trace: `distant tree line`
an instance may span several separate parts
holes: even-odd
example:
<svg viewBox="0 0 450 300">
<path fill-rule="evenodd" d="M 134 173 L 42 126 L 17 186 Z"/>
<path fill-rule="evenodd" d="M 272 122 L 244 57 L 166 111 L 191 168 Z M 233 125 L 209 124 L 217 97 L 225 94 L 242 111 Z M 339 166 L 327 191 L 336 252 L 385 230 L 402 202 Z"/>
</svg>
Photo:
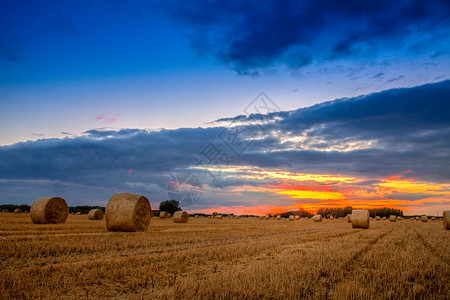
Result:
<svg viewBox="0 0 450 300">
<path fill-rule="evenodd" d="M 348 206 L 349 207 L 341 208 L 338 207 L 334 208 L 322 208 L 317 211 L 317 214 L 319 214 L 326 218 L 332 217 L 336 218 L 343 217 L 347 216 L 347 214 L 351 214 L 353 209 L 352 207 Z M 403 212 L 402 210 L 386 207 L 384 208 L 380 208 L 368 209 L 369 211 L 370 217 L 380 216 L 381 217 L 389 217 L 390 215 L 403 216 Z"/>
<path fill-rule="evenodd" d="M 69 207 L 69 213 L 76 213 L 80 212 L 83 214 L 88 214 L 90 210 L 95 209 L 99 209 L 105 212 L 105 207 L 99 206 L 90 206 L 84 205 L 86 206 L 77 206 Z"/>
<path fill-rule="evenodd" d="M 105 207 L 99 206 L 75 206 L 73 207 L 69 207 L 69 213 L 75 213 L 80 212 L 84 214 L 86 214 L 92 209 L 100 209 L 104 212 L 105 211 Z M 4 204 L 6 205 L 0 205 L 0 211 L 6 208 L 7 209 L 11 212 L 12 212 L 17 208 L 23 209 L 21 210 L 24 211 L 30 211 L 31 207 L 31 206 L 23 204 L 23 205 Z"/>
<path fill-rule="evenodd" d="M 291 215 L 297 216 L 297 214 L 300 218 L 311 217 L 314 215 L 312 213 L 303 209 L 299 209 L 298 211 L 290 211 L 282 213 L 276 214 L 267 214 L 272 217 L 272 216 L 279 215 L 283 218 L 287 218 Z"/>
<path fill-rule="evenodd" d="M 403 211 L 399 209 L 397 209 L 385 207 L 386 208 L 374 209 L 369 209 L 369 212 L 372 218 L 373 217 L 377 216 L 384 217 L 388 217 L 391 215 L 402 216 L 403 218 Z"/>
<path fill-rule="evenodd" d="M 333 208 L 321 208 L 316 212 L 326 218 L 332 217 L 335 218 L 344 217 L 352 213 L 353 208 L 349 206 L 342 208 L 337 207 Z M 159 216 L 160 211 L 166 211 L 173 215 L 173 213 L 179 210 L 182 210 L 177 200 L 165 200 L 159 204 L 159 210 L 152 210 L 152 214 L 155 216 Z M 379 208 L 369 209 L 370 216 L 373 217 L 377 216 L 384 217 L 389 217 L 390 215 L 403 216 L 403 210 L 386 207 L 384 208 Z M 298 211 L 290 211 L 278 214 L 267 214 L 270 216 L 279 215 L 284 218 L 287 218 L 291 215 L 297 215 L 301 218 L 307 217 L 311 217 L 315 214 L 300 208 Z M 105 207 L 101 206 L 75 206 L 69 207 L 69 213 L 75 213 L 80 212 L 87 215 L 91 209 L 100 209 L 105 213 Z M 6 204 L 4 205 L 0 205 L 0 210 L 7 209 L 12 213 L 16 208 L 20 208 L 23 211 L 30 211 L 30 206 L 25 204 L 21 205 Z M 208 214 L 197 213 L 192 215 L 207 216 Z M 255 215 L 242 215 L 242 217 L 255 217 Z M 235 216 L 231 213 L 229 214 L 221 214 L 224 216 Z M 211 215 L 218 215 L 219 213 L 215 212 Z"/>
<path fill-rule="evenodd" d="M 250 218 L 259 217 L 256 215 L 249 214 L 245 214 L 243 215 L 239 215 L 239 217 L 246 218 Z"/>
<path fill-rule="evenodd" d="M 8 209 L 9 212 L 13 212 L 15 209 L 20 208 L 23 212 L 27 211 L 31 211 L 30 210 L 31 207 L 28 205 L 24 205 L 26 204 L 20 205 L 6 204 L 4 205 L 0 205 L 0 211 L 4 209 Z"/>
<path fill-rule="evenodd" d="M 172 215 L 177 211 L 182 210 L 179 205 L 179 201 L 173 200 L 166 200 L 161 202 L 159 206 L 159 210 L 152 210 L 152 215 L 155 216 L 159 216 L 160 211 L 165 211 L 171 214 Z M 75 213 L 80 212 L 84 214 L 86 214 L 92 209 L 100 209 L 105 212 L 105 207 L 99 206 L 77 206 L 73 207 L 69 207 L 69 213 Z"/>
<path fill-rule="evenodd" d="M 84 206 L 75 206 L 69 207 L 69 213 L 75 213 L 80 212 L 83 214 L 88 214 L 90 210 L 95 209 L 99 209 L 105 212 L 105 207 L 101 206 L 90 206 L 86 205 Z M 0 205 L 0 211 L 4 209 L 8 209 L 9 212 L 14 212 L 15 209 L 18 208 L 22 209 L 23 212 L 28 211 L 30 211 L 31 207 L 32 206 L 26 205 L 20 205 L 6 204 L 4 205 Z M 159 211 L 156 211 L 152 210 L 152 214 L 153 213 L 157 212 L 157 216 L 159 216 Z"/>
</svg>

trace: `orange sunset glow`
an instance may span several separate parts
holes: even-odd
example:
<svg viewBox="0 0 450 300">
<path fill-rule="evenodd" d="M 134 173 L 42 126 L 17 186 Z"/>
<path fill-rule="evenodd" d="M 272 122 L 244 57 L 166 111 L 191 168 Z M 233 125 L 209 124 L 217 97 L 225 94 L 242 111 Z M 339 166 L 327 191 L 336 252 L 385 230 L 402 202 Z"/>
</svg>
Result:
<svg viewBox="0 0 450 300">
<path fill-rule="evenodd" d="M 437 204 L 434 210 L 442 209 L 439 204 L 445 205 L 450 199 L 450 184 L 434 183 L 422 181 L 418 178 L 408 178 L 411 172 L 405 172 L 405 174 L 397 174 L 384 178 L 372 178 L 341 176 L 334 174 L 319 174 L 297 173 L 278 170 L 268 170 L 252 167 L 233 166 L 220 170 L 229 178 L 233 178 L 235 173 L 239 173 L 239 178 L 253 179 L 261 184 L 230 187 L 226 189 L 229 194 L 237 197 L 248 196 L 261 193 L 269 195 L 281 204 L 273 205 L 264 204 L 251 206 L 218 206 L 210 209 L 198 210 L 192 212 L 209 213 L 216 212 L 240 214 L 253 214 L 264 215 L 270 213 L 280 213 L 285 211 L 302 209 L 312 212 L 324 207 L 340 207 L 351 206 L 355 208 L 381 208 L 387 206 L 404 210 L 406 214 L 416 214 L 422 211 L 416 207 L 429 203 Z M 272 179 L 280 182 L 275 184 L 262 182 Z M 367 184 L 368 180 L 373 182 Z"/>
</svg>

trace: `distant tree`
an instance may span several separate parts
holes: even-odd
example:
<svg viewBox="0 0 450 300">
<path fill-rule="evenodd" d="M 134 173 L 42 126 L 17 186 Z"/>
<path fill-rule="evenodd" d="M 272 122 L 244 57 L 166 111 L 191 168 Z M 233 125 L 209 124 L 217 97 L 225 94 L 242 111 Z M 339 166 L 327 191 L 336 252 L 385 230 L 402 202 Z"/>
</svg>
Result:
<svg viewBox="0 0 450 300">
<path fill-rule="evenodd" d="M 347 215 L 352 213 L 353 208 L 350 206 L 348 206 L 344 208 L 344 210 L 343 215 L 342 215 L 338 217 L 343 217 L 347 216 Z"/>
<path fill-rule="evenodd" d="M 180 208 L 179 201 L 173 200 L 166 200 L 162 202 L 161 202 L 159 206 L 159 210 L 161 211 L 165 211 L 171 214 L 172 215 L 177 211 L 183 210 Z"/>
<path fill-rule="evenodd" d="M 344 217 L 348 214 L 351 214 L 353 209 L 349 206 L 343 208 L 336 207 L 332 208 L 321 208 L 317 210 L 317 214 L 319 214 L 323 217 L 330 218 L 328 217 L 333 216 L 335 218 Z M 385 207 L 386 208 L 381 208 L 369 209 L 370 216 L 372 217 L 377 216 L 384 217 L 388 217 L 391 215 L 403 216 L 403 211 L 398 209 L 391 208 Z"/>
<path fill-rule="evenodd" d="M 384 217 L 389 217 L 390 215 L 403 216 L 403 211 L 401 210 L 392 208 L 385 207 L 383 208 L 370 209 L 370 211 L 369 209 L 371 217 L 377 216 Z"/>
<path fill-rule="evenodd" d="M 280 213 L 278 214 L 283 218 L 289 218 L 290 215 L 298 216 L 301 218 L 308 217 L 312 217 L 313 215 L 313 214 L 309 212 L 304 210 L 305 209 L 300 209 L 296 211 L 291 211 Z M 268 214 L 271 216 L 272 216 L 272 214 Z"/>
</svg>

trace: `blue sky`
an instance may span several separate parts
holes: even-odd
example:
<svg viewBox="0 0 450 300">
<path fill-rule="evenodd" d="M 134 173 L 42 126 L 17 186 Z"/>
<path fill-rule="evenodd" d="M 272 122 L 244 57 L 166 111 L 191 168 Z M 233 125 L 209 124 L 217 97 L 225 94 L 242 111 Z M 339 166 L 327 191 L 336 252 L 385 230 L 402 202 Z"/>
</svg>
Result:
<svg viewBox="0 0 450 300">
<path fill-rule="evenodd" d="M 406 165 L 398 156 L 398 130 L 408 130 L 406 124 L 412 124 L 411 113 L 415 113 L 413 132 L 426 136 L 435 143 L 447 135 L 448 123 L 446 86 L 450 77 L 450 6 L 447 1 L 386 1 L 267 1 L 263 3 L 251 1 L 95 1 L 62 2 L 58 1 L 2 1 L 0 7 L 0 203 L 32 201 L 37 194 L 64 193 L 76 204 L 104 203 L 114 191 L 123 191 L 132 186 L 134 191 L 154 195 L 156 202 L 164 199 L 168 180 L 176 171 L 204 172 L 196 168 L 193 158 L 226 126 L 253 126 L 235 122 L 234 116 L 245 115 L 244 109 L 263 90 L 281 111 L 273 120 L 270 135 L 266 132 L 252 144 L 234 165 L 236 173 L 222 169 L 225 181 L 242 182 L 231 186 L 202 179 L 205 185 L 204 194 L 215 200 L 199 202 L 194 208 L 200 210 L 233 207 L 232 211 L 251 211 L 251 207 L 281 208 L 297 207 L 304 202 L 312 209 L 314 203 L 331 199 L 305 198 L 297 204 L 298 196 L 266 190 L 281 181 L 273 172 L 328 174 L 341 178 L 358 177 L 359 181 L 384 180 L 400 174 L 404 180 L 439 185 L 449 179 L 444 167 L 448 162 L 449 145 L 439 144 L 441 156 L 432 155 L 419 140 L 405 138 L 404 143 L 416 152 L 407 154 Z M 431 206 L 426 188 L 408 186 L 414 195 L 404 196 L 406 190 L 380 190 L 386 185 L 376 186 L 378 198 L 365 189 L 364 200 L 354 205 L 371 205 L 370 201 L 412 208 L 416 203 L 403 203 L 404 199 L 391 199 L 393 194 L 401 198 L 422 197 L 420 209 Z M 342 123 L 334 127 L 336 115 L 313 105 L 340 98 L 348 98 L 347 104 L 357 116 L 343 114 L 359 131 Z M 314 122 L 306 123 L 287 114 L 308 107 L 320 114 Z M 435 96 L 435 105 L 427 106 L 428 97 L 423 95 L 409 107 L 406 97 L 420 87 Z M 364 107 L 357 104 L 364 98 L 384 122 L 364 116 Z M 326 152 L 329 159 L 321 168 L 307 164 L 303 157 L 321 157 Z M 286 157 L 304 164 L 283 162 L 274 154 L 287 150 Z M 254 203 L 249 186 L 262 187 L 256 192 L 263 203 Z M 251 176 L 258 167 L 269 175 L 259 181 Z M 55 146 L 61 156 L 57 162 L 46 156 Z M 356 154 L 359 161 L 377 162 L 366 170 L 353 159 Z M 29 190 L 23 198 L 13 198 L 16 189 Z M 399 88 L 404 88 L 397 98 L 388 96 Z M 259 155 L 272 151 L 274 161 Z M 172 153 L 169 146 L 175 139 L 179 145 Z M 118 145 L 133 141 L 131 150 Z M 334 162 L 343 159 L 352 160 L 344 165 Z M 148 159 L 145 153 L 153 153 L 158 159 Z M 144 144 L 147 149 L 137 150 L 134 145 Z M 344 200 L 353 201 L 351 195 L 343 193 Z M 129 184 L 124 186 L 122 176 L 128 176 Z M 290 129 L 287 119 L 297 125 Z M 390 101 L 383 101 L 378 97 L 389 97 Z M 146 161 L 142 168 L 134 164 Z M 439 201 L 439 209 L 448 205 Z M 325 104 L 336 109 L 339 104 Z M 117 158 L 127 157 L 117 165 Z M 104 174 L 101 170 L 118 170 Z M 380 158 L 391 166 L 387 169 Z M 260 165 L 259 158 L 269 163 Z M 130 157 L 120 151 L 132 152 Z M 228 117 L 225 122 L 213 122 Z M 440 135 L 433 131 L 441 127 Z M 252 177 L 252 183 L 242 180 Z M 397 102 L 401 110 L 394 110 Z"/>
</svg>

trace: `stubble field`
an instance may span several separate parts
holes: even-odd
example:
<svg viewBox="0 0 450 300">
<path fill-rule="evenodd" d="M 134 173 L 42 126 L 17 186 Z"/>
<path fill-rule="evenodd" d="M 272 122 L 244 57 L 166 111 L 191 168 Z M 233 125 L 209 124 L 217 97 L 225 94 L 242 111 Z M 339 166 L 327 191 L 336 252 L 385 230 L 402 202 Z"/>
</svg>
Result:
<svg viewBox="0 0 450 300">
<path fill-rule="evenodd" d="M 352 229 L 351 224 L 341 220 L 324 220 L 321 224 L 306 220 L 299 221 L 247 219 L 190 219 L 188 224 L 174 224 L 171 219 L 153 218 L 148 231 L 136 233 L 106 232 L 105 221 L 89 221 L 86 215 L 78 216 L 70 215 L 66 223 L 61 225 L 33 225 L 28 214 L 1 213 L 0 218 L 0 297 L 4 299 L 15 298 L 44 298 L 87 299 L 108 298 L 127 299 L 296 299 L 301 298 L 324 299 L 392 299 L 413 298 L 450 299 L 450 231 L 443 229 L 441 221 L 422 222 L 407 220 L 391 223 L 387 221 L 371 221 L 371 229 Z"/>
</svg>

